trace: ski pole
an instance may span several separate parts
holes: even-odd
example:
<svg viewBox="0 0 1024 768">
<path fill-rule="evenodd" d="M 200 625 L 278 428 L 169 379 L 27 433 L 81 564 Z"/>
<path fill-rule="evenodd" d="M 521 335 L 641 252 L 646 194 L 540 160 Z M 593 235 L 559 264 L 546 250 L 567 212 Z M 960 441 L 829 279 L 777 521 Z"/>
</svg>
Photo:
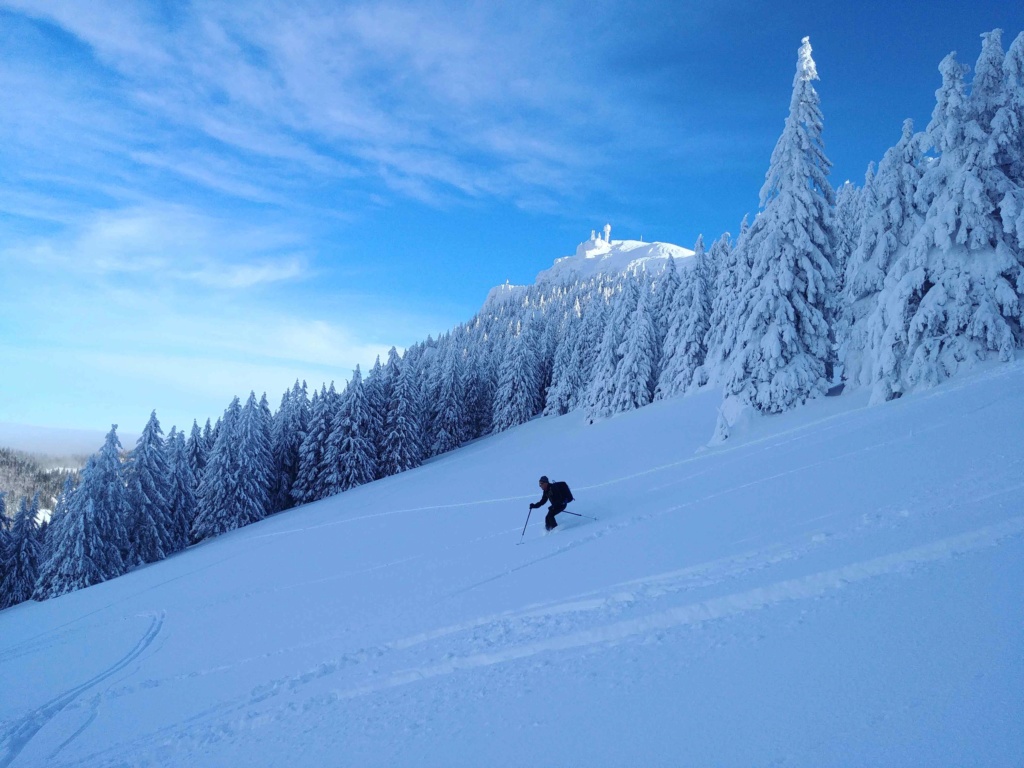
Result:
<svg viewBox="0 0 1024 768">
<path fill-rule="evenodd" d="M 531 514 L 532 514 L 533 507 L 531 506 L 525 523 L 519 544 L 521 544 L 525 535 L 525 531 Z"/>
<path fill-rule="evenodd" d="M 566 513 L 594 520 L 597 520 L 598 518 L 591 516 L 587 515 L 583 515 L 579 513 L 572 512 L 568 510 L 562 510 L 562 513 Z"/>
</svg>

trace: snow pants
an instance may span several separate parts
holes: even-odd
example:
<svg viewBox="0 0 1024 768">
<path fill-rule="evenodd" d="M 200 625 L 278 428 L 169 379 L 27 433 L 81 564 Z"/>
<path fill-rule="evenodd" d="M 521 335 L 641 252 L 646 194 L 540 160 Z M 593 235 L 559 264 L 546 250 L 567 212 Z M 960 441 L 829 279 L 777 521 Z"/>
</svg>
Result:
<svg viewBox="0 0 1024 768">
<path fill-rule="evenodd" d="M 545 519 L 545 524 L 546 530 L 550 530 L 557 526 L 557 522 L 555 520 L 555 516 L 566 509 L 566 504 L 552 504 L 549 509 Z"/>
</svg>

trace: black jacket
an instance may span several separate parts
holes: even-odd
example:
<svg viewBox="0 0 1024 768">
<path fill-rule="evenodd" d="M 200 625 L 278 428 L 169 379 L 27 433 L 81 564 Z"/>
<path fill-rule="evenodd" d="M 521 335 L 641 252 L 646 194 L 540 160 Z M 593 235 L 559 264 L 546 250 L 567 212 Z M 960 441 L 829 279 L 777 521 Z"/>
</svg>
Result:
<svg viewBox="0 0 1024 768">
<path fill-rule="evenodd" d="M 571 496 L 567 484 L 561 481 L 556 481 L 549 484 L 542 497 L 538 503 L 531 504 L 531 508 L 538 508 L 550 501 L 552 506 L 564 506 L 571 500 Z"/>
</svg>

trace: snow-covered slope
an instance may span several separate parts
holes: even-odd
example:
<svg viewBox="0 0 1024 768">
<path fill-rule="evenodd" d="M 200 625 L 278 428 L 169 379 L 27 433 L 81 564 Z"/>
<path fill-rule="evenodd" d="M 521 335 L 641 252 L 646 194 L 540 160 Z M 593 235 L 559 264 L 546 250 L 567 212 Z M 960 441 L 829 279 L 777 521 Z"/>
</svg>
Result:
<svg viewBox="0 0 1024 768">
<path fill-rule="evenodd" d="M 634 270 L 657 271 L 663 268 L 670 257 L 675 257 L 681 270 L 687 266 L 686 258 L 694 255 L 693 251 L 673 244 L 658 242 L 649 243 L 633 240 L 606 240 L 596 236 L 579 244 L 574 255 L 557 258 L 552 267 L 538 273 L 535 284 L 561 284 L 587 280 L 600 275 L 616 275 Z M 506 283 L 491 290 L 484 305 L 517 296 L 525 287 Z"/>
<path fill-rule="evenodd" d="M 655 405 L 588 427 L 578 415 L 541 419 L 461 448 L 422 467 L 231 533 L 118 579 L 41 604 L 23 604 L 0 615 L 0 766 L 244 765 L 249 766 L 838 766 L 1019 766 L 1024 746 L 1024 447 L 1024 363 L 989 367 L 928 392 L 869 409 L 860 394 L 824 399 L 779 417 L 756 421 L 719 448 L 706 449 L 721 396 L 711 391 Z M 541 473 L 569 481 L 578 500 L 569 508 L 598 520 L 563 516 L 563 527 L 546 536 L 537 512 L 517 545 Z"/>
</svg>

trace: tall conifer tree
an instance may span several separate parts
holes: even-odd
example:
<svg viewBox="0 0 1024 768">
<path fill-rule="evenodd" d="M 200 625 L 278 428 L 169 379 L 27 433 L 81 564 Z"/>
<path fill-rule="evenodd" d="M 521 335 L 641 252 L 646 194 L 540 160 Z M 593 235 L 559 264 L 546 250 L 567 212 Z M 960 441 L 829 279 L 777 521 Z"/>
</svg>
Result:
<svg viewBox="0 0 1024 768">
<path fill-rule="evenodd" d="M 924 220 L 924 212 L 918 204 L 916 194 L 923 172 L 923 134 L 914 132 L 912 120 L 904 121 L 901 138 L 897 144 L 886 152 L 876 171 L 869 170 L 865 185 L 862 218 L 858 240 L 847 265 L 846 302 L 850 326 L 849 341 L 844 359 L 844 378 L 852 384 L 870 384 L 872 372 L 872 352 L 881 341 L 881 335 L 887 322 L 888 305 L 879 305 L 878 298 L 888 273 L 899 253 L 907 248 Z M 872 340 L 872 323 L 876 326 L 875 336 Z"/>
<path fill-rule="evenodd" d="M 623 343 L 630 316 L 635 312 L 639 297 L 636 275 L 625 275 L 620 282 L 618 291 L 613 300 L 608 321 L 605 326 L 594 364 L 586 398 L 586 418 L 590 422 L 613 415 L 616 377 L 623 350 Z"/>
<path fill-rule="evenodd" d="M 130 565 L 155 562 L 164 558 L 174 550 L 174 538 L 168 528 L 170 521 L 170 483 L 171 475 L 160 425 L 154 410 L 134 449 L 129 455 L 126 470 L 130 514 L 128 526 L 130 545 Z"/>
<path fill-rule="evenodd" d="M 31 502 L 26 496 L 22 498 L 10 532 L 5 551 L 0 552 L 0 558 L 4 559 L 3 575 L 0 581 L 0 610 L 31 599 L 38 575 L 40 552 L 40 545 L 37 536 L 38 531 L 37 516 L 39 505 L 38 492 Z"/>
<path fill-rule="evenodd" d="M 651 307 L 655 300 L 649 286 L 644 280 L 635 309 L 629 317 L 624 338 L 619 350 L 619 360 L 616 370 L 611 405 L 612 413 L 619 413 L 642 407 L 651 402 L 656 381 L 657 339 Z"/>
<path fill-rule="evenodd" d="M 237 430 L 239 472 L 237 490 L 237 501 L 241 525 L 247 525 L 263 519 L 268 513 L 270 506 L 270 495 L 273 482 L 273 459 L 270 438 L 270 416 L 265 394 L 258 403 L 252 390 L 241 412 Z"/>
<path fill-rule="evenodd" d="M 239 501 L 239 475 L 241 470 L 240 455 L 239 425 L 241 418 L 241 403 L 236 395 L 218 423 L 217 435 L 199 488 L 197 514 L 192 526 L 191 537 L 193 542 L 198 542 L 240 527 L 246 523 Z"/>
<path fill-rule="evenodd" d="M 169 497 L 169 512 L 167 528 L 171 540 L 169 554 L 181 550 L 188 546 L 192 524 L 196 514 L 196 482 L 188 456 L 188 448 L 185 440 L 184 433 L 172 428 L 165 443 L 170 480 Z"/>
<path fill-rule="evenodd" d="M 738 338 L 739 348 L 732 357 L 725 393 L 764 412 L 779 413 L 827 391 L 834 355 L 829 318 L 829 290 L 834 277 L 831 261 L 833 192 L 827 178 L 831 164 L 825 155 L 821 134 L 823 123 L 818 96 L 812 84 L 818 77 L 808 38 L 804 38 L 799 51 L 789 115 L 773 153 L 761 195 L 762 210 L 751 226 L 748 241 L 751 272 L 740 293 L 738 317 L 742 318 Z"/>
<path fill-rule="evenodd" d="M 874 403 L 894 398 L 915 387 L 935 385 L 964 366 L 991 356 L 1004 360 L 1012 359 L 1020 332 L 1020 299 L 1017 292 L 1021 266 L 1010 220 L 1004 220 L 1007 178 L 991 153 L 991 125 L 1005 101 L 998 31 L 983 36 L 985 41 L 978 68 L 976 93 L 968 95 L 965 83 L 966 68 L 951 54 L 940 63 L 942 81 L 926 137 L 938 156 L 926 166 L 916 192 L 915 202 L 926 213 L 908 248 L 900 253 L 888 271 L 870 327 L 874 358 L 871 373 Z"/>
<path fill-rule="evenodd" d="M 325 461 L 328 467 L 326 481 L 329 495 L 337 494 L 374 480 L 376 472 L 374 447 L 368 437 L 370 418 L 360 370 L 357 366 L 349 383 L 341 397 L 339 409 L 335 416 L 325 455 Z"/>
<path fill-rule="evenodd" d="M 290 391 L 286 391 L 282 397 L 281 405 L 272 422 L 272 448 L 274 463 L 274 484 L 271 496 L 271 511 L 279 511 L 291 508 L 295 502 L 292 496 L 292 490 L 299 472 L 301 446 L 308 430 L 310 414 L 306 383 L 296 380 Z"/>
<path fill-rule="evenodd" d="M 122 575 L 130 566 L 129 552 L 130 546 L 127 524 L 131 517 L 124 466 L 121 458 L 122 446 L 116 432 L 117 425 L 112 425 L 103 445 L 94 458 L 91 469 L 89 463 L 83 471 L 80 490 L 92 500 L 96 535 L 105 544 L 95 552 L 96 562 L 103 580 Z"/>
<path fill-rule="evenodd" d="M 461 344 L 453 338 L 446 347 L 438 371 L 439 376 L 434 441 L 432 447 L 432 454 L 437 455 L 457 448 L 466 438 L 466 430 L 467 418 L 463 360 Z"/>
<path fill-rule="evenodd" d="M 186 444 L 187 449 L 186 453 L 196 485 L 197 489 L 206 465 L 208 450 L 206 440 L 201 431 L 196 420 L 194 420 L 191 431 Z"/>
<path fill-rule="evenodd" d="M 383 476 L 389 476 L 417 467 L 422 463 L 424 453 L 421 436 L 419 388 L 415 380 L 415 368 L 412 360 L 399 360 L 397 356 L 388 361 L 393 372 L 394 380 L 385 426 L 381 472 Z"/>
<path fill-rule="evenodd" d="M 675 296 L 676 303 L 671 314 L 671 324 L 665 337 L 661 371 L 659 375 L 655 395 L 659 399 L 685 393 L 695 382 L 696 375 L 705 363 L 712 310 L 714 283 L 715 274 L 710 255 L 706 252 L 702 235 L 695 244 L 690 269 Z"/>
<path fill-rule="evenodd" d="M 507 341 L 507 345 L 499 367 L 498 384 L 494 399 L 493 432 L 499 432 L 529 421 L 537 413 L 538 365 L 538 353 L 533 343 L 534 337 L 521 322 L 517 322 Z"/>
</svg>

